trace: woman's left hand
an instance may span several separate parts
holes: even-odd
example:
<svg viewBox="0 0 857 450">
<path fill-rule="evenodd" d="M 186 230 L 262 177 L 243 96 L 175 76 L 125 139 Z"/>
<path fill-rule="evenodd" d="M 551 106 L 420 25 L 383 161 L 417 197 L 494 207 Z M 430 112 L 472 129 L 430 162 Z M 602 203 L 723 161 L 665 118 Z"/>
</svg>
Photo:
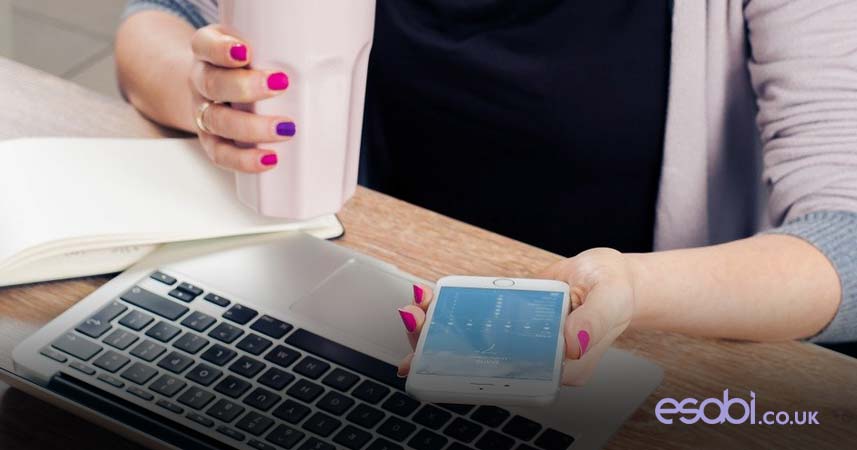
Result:
<svg viewBox="0 0 857 450">
<path fill-rule="evenodd" d="M 569 284 L 572 310 L 565 323 L 564 331 L 566 347 L 566 360 L 564 367 L 562 381 L 564 385 L 580 385 L 586 382 L 604 353 L 618 336 L 628 327 L 635 309 L 635 292 L 633 271 L 629 259 L 619 252 L 605 247 L 586 251 L 548 267 L 538 278 L 561 280 Z M 399 309 L 411 346 L 415 349 L 425 318 L 425 312 L 432 299 L 432 292 L 428 287 L 414 286 L 414 303 Z M 406 376 L 410 368 L 413 352 L 399 364 L 399 376 Z"/>
</svg>

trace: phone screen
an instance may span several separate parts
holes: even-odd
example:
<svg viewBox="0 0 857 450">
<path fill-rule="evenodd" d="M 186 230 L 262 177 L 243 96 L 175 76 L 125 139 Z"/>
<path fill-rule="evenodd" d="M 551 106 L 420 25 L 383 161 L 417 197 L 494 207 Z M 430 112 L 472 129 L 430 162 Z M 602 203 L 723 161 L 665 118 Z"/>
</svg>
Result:
<svg viewBox="0 0 857 450">
<path fill-rule="evenodd" d="M 563 292 L 459 287 L 442 287 L 438 294 L 432 319 L 416 369 L 417 373 L 431 375 L 505 378 L 527 380 L 551 380 L 553 376 L 557 338 L 561 321 L 563 298 Z"/>
</svg>

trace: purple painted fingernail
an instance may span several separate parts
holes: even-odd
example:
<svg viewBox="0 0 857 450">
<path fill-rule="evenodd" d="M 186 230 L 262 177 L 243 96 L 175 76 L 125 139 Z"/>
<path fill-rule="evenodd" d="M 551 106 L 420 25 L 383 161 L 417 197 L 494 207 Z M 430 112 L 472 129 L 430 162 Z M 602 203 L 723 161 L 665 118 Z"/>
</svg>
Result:
<svg viewBox="0 0 857 450">
<path fill-rule="evenodd" d="M 288 78 L 286 74 L 282 72 L 277 72 L 268 76 L 267 81 L 268 88 L 272 90 L 285 90 L 289 86 L 289 82 Z"/>
<path fill-rule="evenodd" d="M 588 347 L 590 341 L 590 337 L 587 331 L 583 330 L 578 332 L 578 338 L 580 349 L 580 356 L 582 357 L 585 353 Z"/>
<path fill-rule="evenodd" d="M 278 163 L 278 159 L 276 154 L 267 154 L 263 156 L 262 156 L 260 160 L 263 165 L 268 166 L 272 166 L 277 164 Z"/>
<path fill-rule="evenodd" d="M 246 61 L 247 57 L 247 47 L 242 44 L 234 44 L 230 49 L 230 57 L 237 61 Z"/>
<path fill-rule="evenodd" d="M 411 333 L 415 331 L 416 325 L 416 321 L 414 315 L 410 312 L 400 308 L 398 311 L 405 327 L 408 332 Z"/>
<path fill-rule="evenodd" d="M 416 304 L 421 304 L 423 300 L 424 294 L 424 290 L 419 286 L 415 284 L 414 286 L 413 284 L 413 293 L 414 299 Z"/>
<path fill-rule="evenodd" d="M 276 127 L 276 133 L 281 136 L 294 136 L 296 132 L 296 127 L 294 122 L 279 122 Z"/>
</svg>

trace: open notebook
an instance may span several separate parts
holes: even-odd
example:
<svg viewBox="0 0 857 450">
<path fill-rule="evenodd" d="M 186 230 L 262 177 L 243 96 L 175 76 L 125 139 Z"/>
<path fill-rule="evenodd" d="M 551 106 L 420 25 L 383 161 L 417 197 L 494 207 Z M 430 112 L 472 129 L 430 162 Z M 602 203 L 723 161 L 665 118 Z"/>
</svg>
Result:
<svg viewBox="0 0 857 450">
<path fill-rule="evenodd" d="M 195 139 L 132 139 L 35 138 L 0 141 L 0 286 L 121 271 L 152 251 L 162 243 L 266 232 L 302 230 L 321 238 L 339 237 L 344 229 L 333 214 L 304 222 L 289 222 L 260 216 L 241 204 L 236 195 L 233 175 L 212 165 L 205 157 Z"/>
</svg>

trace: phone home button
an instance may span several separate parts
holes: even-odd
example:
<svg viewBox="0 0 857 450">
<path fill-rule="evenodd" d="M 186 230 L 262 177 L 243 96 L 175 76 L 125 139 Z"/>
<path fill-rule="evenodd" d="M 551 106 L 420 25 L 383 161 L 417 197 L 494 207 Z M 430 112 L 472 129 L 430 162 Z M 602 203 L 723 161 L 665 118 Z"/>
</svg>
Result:
<svg viewBox="0 0 857 450">
<path fill-rule="evenodd" d="M 514 285 L 515 283 L 513 280 L 509 279 L 497 279 L 493 281 L 493 285 L 500 287 L 509 287 Z"/>
</svg>

